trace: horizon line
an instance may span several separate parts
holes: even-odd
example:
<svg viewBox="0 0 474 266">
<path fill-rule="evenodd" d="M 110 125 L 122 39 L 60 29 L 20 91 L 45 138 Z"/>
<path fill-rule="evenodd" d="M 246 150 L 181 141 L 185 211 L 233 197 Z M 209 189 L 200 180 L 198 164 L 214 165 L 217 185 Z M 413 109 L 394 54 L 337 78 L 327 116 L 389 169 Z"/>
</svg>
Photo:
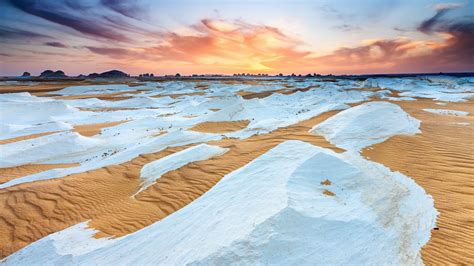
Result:
<svg viewBox="0 0 474 266">
<path fill-rule="evenodd" d="M 299 73 L 299 72 L 287 74 L 281 73 L 273 74 L 275 73 L 236 73 L 232 74 L 216 73 L 211 73 L 199 74 L 195 73 L 191 74 L 182 74 L 179 72 L 172 74 L 168 74 L 156 75 L 151 72 L 134 75 L 118 70 L 128 75 L 129 78 L 153 78 L 186 77 L 216 77 L 220 76 L 225 77 L 296 77 L 316 77 L 323 76 L 321 77 L 334 76 L 381 76 L 386 75 L 390 76 L 397 75 L 474 75 L 474 70 L 470 71 L 428 72 L 396 72 L 374 73 L 344 74 L 325 74 L 313 72 L 314 73 Z M 0 78 L 20 78 L 24 79 L 33 78 L 58 79 L 65 78 L 88 78 L 88 75 L 104 73 L 118 69 L 114 69 L 99 73 L 95 72 L 87 74 L 69 75 L 65 74 L 65 77 L 40 77 L 40 75 L 32 75 L 23 77 L 20 75 L 0 75 Z M 139 76 L 145 74 L 153 74 L 153 76 Z"/>
</svg>

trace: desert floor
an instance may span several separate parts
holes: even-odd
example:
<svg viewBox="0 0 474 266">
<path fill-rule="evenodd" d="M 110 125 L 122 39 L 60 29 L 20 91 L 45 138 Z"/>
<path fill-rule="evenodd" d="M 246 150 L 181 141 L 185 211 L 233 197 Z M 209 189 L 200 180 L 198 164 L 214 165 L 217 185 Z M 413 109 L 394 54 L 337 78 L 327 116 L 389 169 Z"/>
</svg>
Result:
<svg viewBox="0 0 474 266">
<path fill-rule="evenodd" d="M 276 85 L 261 85 L 266 81 L 240 80 L 193 81 L 170 81 L 175 89 L 148 96 L 147 102 L 129 106 L 124 101 L 134 100 L 146 93 L 166 89 L 169 84 L 163 81 L 147 84 L 138 81 L 120 82 L 42 82 L 30 84 L 4 84 L 0 86 L 0 100 L 13 93 L 28 92 L 30 97 L 49 99 L 63 103 L 70 101 L 75 111 L 89 114 L 93 119 L 86 118 L 77 121 L 63 120 L 70 126 L 56 126 L 30 134 L 6 130 L 5 138 L 0 139 L 0 156 L 2 161 L 7 161 L 0 170 L 0 258 L 4 258 L 42 238 L 88 220 L 88 227 L 95 229 L 94 238 L 119 238 L 147 227 L 187 206 L 212 188 L 225 176 L 245 166 L 285 141 L 300 140 L 342 154 L 347 150 L 323 135 L 312 132 L 312 128 L 341 112 L 372 102 L 387 102 L 398 106 L 410 116 L 420 121 L 419 134 L 394 134 L 383 141 L 362 147 L 359 152 L 365 159 L 382 164 L 411 178 L 431 196 L 439 215 L 428 242 L 420 251 L 424 264 L 468 264 L 474 260 L 474 220 L 474 100 L 468 97 L 454 101 L 407 93 L 410 89 L 396 91 L 397 84 L 384 87 L 355 81 L 351 84 L 339 85 L 344 90 L 359 90 L 367 93 L 355 100 L 343 102 L 348 107 L 323 109 L 315 115 L 282 122 L 263 129 L 256 127 L 245 133 L 260 117 L 253 109 L 233 120 L 200 118 L 218 114 L 230 106 L 228 102 L 209 104 L 203 112 L 188 112 L 186 106 L 205 97 L 215 100 L 223 95 L 210 93 L 216 85 L 235 88 L 229 93 L 243 101 L 260 101 L 276 95 L 283 97 L 316 93 L 326 85 L 312 82 L 303 86 L 292 80 L 281 81 Z M 25 159 L 17 160 L 24 153 L 42 152 L 41 148 L 28 150 L 27 145 L 41 145 L 41 138 L 51 137 L 61 133 L 74 134 L 93 139 L 104 135 L 107 129 L 125 135 L 134 133 L 128 128 L 122 133 L 121 129 L 131 122 L 151 118 L 166 119 L 162 126 L 144 129 L 144 137 L 135 141 L 120 140 L 120 144 L 126 147 L 145 140 L 165 137 L 174 133 L 173 128 L 182 121 L 193 121 L 180 126 L 188 132 L 203 134 L 193 141 L 176 141 L 156 152 L 147 152 L 147 148 L 120 161 L 54 178 L 20 179 L 48 171 L 59 173 L 65 169 L 74 169 L 93 159 L 84 159 L 91 150 L 96 153 L 94 143 L 84 151 L 72 148 L 64 153 L 65 158 L 49 156 L 39 158 L 29 155 Z M 171 168 L 138 193 L 144 182 L 141 173 L 144 166 L 155 161 L 191 148 L 198 144 L 206 144 L 223 148 L 225 152 Z M 112 86 L 120 84 L 129 88 L 123 91 L 103 91 L 76 93 L 61 93 L 62 89 L 74 86 Z M 162 103 L 155 105 L 152 101 L 166 99 L 162 106 L 183 103 L 183 108 L 160 113 Z M 13 113 L 2 113 L 2 123 L 6 127 L 14 124 Z M 464 111 L 465 115 L 430 112 L 423 109 Z M 339 197 L 328 185 L 322 192 L 327 197 Z M 81 138 L 74 137 L 67 145 L 84 145 Z M 105 115 L 109 113 L 114 115 L 112 121 L 95 115 Z M 122 146 L 103 156 L 122 152 Z M 80 102 L 91 99 L 98 100 L 100 104 Z M 28 109 L 17 118 L 29 116 Z M 63 110 L 55 106 L 47 111 Z M 260 116 L 272 117 L 271 111 Z M 35 123 L 31 119 L 23 124 Z M 329 178 L 324 184 L 332 184 Z"/>
</svg>

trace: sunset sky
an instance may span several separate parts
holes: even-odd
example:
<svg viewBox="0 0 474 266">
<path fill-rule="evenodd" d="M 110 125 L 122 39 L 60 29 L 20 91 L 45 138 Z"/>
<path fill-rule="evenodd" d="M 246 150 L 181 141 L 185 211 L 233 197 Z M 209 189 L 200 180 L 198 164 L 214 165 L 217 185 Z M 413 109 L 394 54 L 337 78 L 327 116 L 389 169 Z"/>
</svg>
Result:
<svg viewBox="0 0 474 266">
<path fill-rule="evenodd" d="M 24 70 L 36 75 L 46 69 L 61 69 L 69 75 L 85 74 L 113 69 L 119 69 L 134 75 L 151 71 L 157 75 L 180 73 L 185 74 L 220 73 L 224 74 L 241 73 L 308 73 L 337 74 L 392 73 L 431 72 L 459 72 L 474 71 L 474 5 L 472 1 L 450 2 L 420 0 L 366 1 L 224 1 L 190 1 L 114 0 L 0 0 L 0 75 L 20 75 Z"/>
</svg>

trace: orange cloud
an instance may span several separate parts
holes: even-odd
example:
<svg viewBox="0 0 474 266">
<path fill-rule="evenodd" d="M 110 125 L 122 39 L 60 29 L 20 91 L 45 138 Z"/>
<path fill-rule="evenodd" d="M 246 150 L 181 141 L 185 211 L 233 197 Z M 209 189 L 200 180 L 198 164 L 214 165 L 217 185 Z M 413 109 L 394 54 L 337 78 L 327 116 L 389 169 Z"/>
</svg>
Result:
<svg viewBox="0 0 474 266">
<path fill-rule="evenodd" d="M 194 34 L 183 35 L 175 33 L 168 33 L 159 41 L 159 45 L 134 50 L 121 48 L 87 47 L 91 52 L 119 59 L 128 58 L 132 64 L 133 60 L 142 59 L 153 61 L 157 64 L 161 62 L 166 62 L 167 66 L 174 65 L 191 65 L 198 66 L 203 70 L 195 72 L 207 72 L 211 71 L 222 73 L 247 72 L 255 73 L 260 72 L 272 72 L 286 63 L 300 61 L 311 52 L 306 51 L 298 51 L 297 47 L 302 43 L 289 37 L 274 27 L 248 24 L 241 21 L 231 21 L 204 19 L 197 25 L 192 26 Z"/>
<path fill-rule="evenodd" d="M 171 34 L 161 45 L 145 50 L 148 53 L 160 55 L 161 59 L 171 61 L 177 60 L 202 65 L 211 65 L 218 68 L 223 72 L 236 71 L 250 72 L 269 71 L 275 70 L 269 65 L 276 61 L 293 60 L 294 57 L 301 58 L 308 54 L 308 52 L 296 52 L 296 47 L 300 43 L 288 37 L 276 28 L 265 26 L 252 25 L 238 21 L 232 22 L 204 19 L 201 24 L 194 26 L 194 29 L 198 32 L 193 36 L 184 36 L 176 34 Z"/>
<path fill-rule="evenodd" d="M 457 71 L 473 67 L 466 60 L 466 53 L 471 52 L 472 37 L 467 36 L 473 25 L 467 24 L 462 27 L 452 26 L 435 32 L 443 34 L 444 38 L 439 41 L 410 40 L 405 38 L 386 40 L 371 40 L 358 47 L 337 49 L 329 55 L 317 57 L 312 56 L 312 52 L 300 50 L 301 42 L 286 35 L 278 28 L 262 25 L 255 25 L 239 21 L 232 21 L 205 19 L 198 24 L 190 27 L 191 34 L 166 33 L 159 41 L 157 45 L 149 47 L 129 49 L 119 48 L 87 47 L 91 52 L 107 56 L 135 69 L 169 73 L 175 71 L 180 71 L 184 73 L 276 73 L 280 72 L 287 73 L 332 73 L 336 74 L 406 72 L 441 71 L 445 69 Z M 437 25 L 436 21 L 431 23 L 430 27 Z"/>
</svg>

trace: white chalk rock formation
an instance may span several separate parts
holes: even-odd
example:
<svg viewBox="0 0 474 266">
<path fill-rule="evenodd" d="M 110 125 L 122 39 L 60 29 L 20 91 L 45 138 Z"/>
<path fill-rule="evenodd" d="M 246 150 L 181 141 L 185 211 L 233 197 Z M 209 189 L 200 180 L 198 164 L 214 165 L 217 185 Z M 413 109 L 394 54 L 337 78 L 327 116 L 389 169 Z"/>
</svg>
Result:
<svg viewBox="0 0 474 266">
<path fill-rule="evenodd" d="M 396 104 L 385 102 L 370 102 L 358 106 L 347 109 L 329 118 L 323 122 L 313 127 L 310 132 L 324 136 L 330 143 L 347 150 L 352 150 L 356 151 L 371 145 L 382 142 L 395 135 L 413 135 L 421 132 L 419 129 L 420 121 L 412 117 Z"/>
</svg>

